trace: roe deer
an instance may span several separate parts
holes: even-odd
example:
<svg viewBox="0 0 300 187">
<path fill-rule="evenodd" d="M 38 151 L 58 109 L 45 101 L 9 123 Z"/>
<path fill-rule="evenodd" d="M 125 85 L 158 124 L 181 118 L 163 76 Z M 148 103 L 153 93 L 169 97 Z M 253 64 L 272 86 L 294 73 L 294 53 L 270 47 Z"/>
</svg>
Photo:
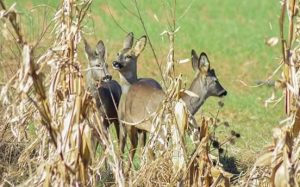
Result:
<svg viewBox="0 0 300 187">
<path fill-rule="evenodd" d="M 114 123 L 116 130 L 117 135 L 119 139 L 119 124 L 117 108 L 118 107 L 122 92 L 121 87 L 117 81 L 113 80 L 111 75 L 109 73 L 107 68 L 107 64 L 105 61 L 105 48 L 104 43 L 100 40 L 97 44 L 95 50 L 92 50 L 90 46 L 84 38 L 85 52 L 89 62 L 88 68 L 87 77 L 88 88 L 92 95 L 96 101 L 96 105 L 99 111 L 100 115 L 103 120 L 102 122 L 105 128 L 103 128 L 107 131 L 109 124 Z"/>
<path fill-rule="evenodd" d="M 124 107 L 126 106 L 125 102 L 127 102 L 126 95 L 131 86 L 132 85 L 138 83 L 144 83 L 147 85 L 152 85 L 148 88 L 158 90 L 162 90 L 162 88 L 158 82 L 153 79 L 149 78 L 137 78 L 137 60 L 141 52 L 143 51 L 146 44 L 147 40 L 146 36 L 143 36 L 136 42 L 134 48 L 133 45 L 134 34 L 131 31 L 126 37 L 123 44 L 123 48 L 119 51 L 117 55 L 117 59 L 113 63 L 113 68 L 119 71 L 120 78 L 120 82 L 122 89 L 122 95 L 119 107 Z M 135 153 L 135 150 L 131 150 L 136 147 L 138 142 L 137 139 L 138 137 L 136 133 L 139 132 L 140 136 L 140 141 L 142 145 L 145 145 L 146 137 L 146 132 L 142 130 L 139 130 L 133 127 L 128 126 L 124 127 L 122 125 L 121 129 L 126 131 L 122 135 L 123 140 L 120 140 L 120 145 L 121 153 L 124 153 L 124 149 L 126 142 L 127 132 L 132 142 L 130 152 L 131 157 L 132 159 Z M 124 109 L 119 109 L 118 113 L 120 121 L 125 121 L 128 119 L 126 118 L 127 114 Z M 139 99 L 143 100 L 143 98 L 135 98 Z M 144 107 L 139 109 L 144 110 Z M 159 93 L 164 93 L 162 92 L 156 92 Z"/>
<path fill-rule="evenodd" d="M 152 79 L 146 78 L 137 78 L 137 69 L 136 65 L 138 56 L 143 50 L 146 44 L 146 37 L 144 36 L 139 39 L 134 47 L 132 47 L 133 41 L 133 34 L 129 33 L 125 40 L 123 48 L 118 54 L 117 60 L 113 62 L 113 68 L 119 71 L 123 93 L 118 111 L 120 120 L 126 127 L 131 142 L 130 159 L 132 160 L 134 156 L 138 141 L 137 130 L 141 130 L 150 132 L 152 126 L 150 118 L 157 110 L 165 95 L 159 83 Z M 210 69 L 210 63 L 206 54 L 201 52 L 199 58 L 193 49 L 191 53 L 192 57 L 192 66 L 196 74 L 196 75 L 188 90 L 198 95 L 198 97 L 193 97 L 187 94 L 185 94 L 182 98 L 186 105 L 189 112 L 193 115 L 197 112 L 204 102 L 209 96 L 214 96 L 221 97 L 226 95 L 227 91 L 222 87 L 217 78 L 213 69 Z M 126 140 L 126 134 L 122 137 L 121 143 L 125 144 Z M 121 144 L 121 148 L 125 147 Z"/>
</svg>

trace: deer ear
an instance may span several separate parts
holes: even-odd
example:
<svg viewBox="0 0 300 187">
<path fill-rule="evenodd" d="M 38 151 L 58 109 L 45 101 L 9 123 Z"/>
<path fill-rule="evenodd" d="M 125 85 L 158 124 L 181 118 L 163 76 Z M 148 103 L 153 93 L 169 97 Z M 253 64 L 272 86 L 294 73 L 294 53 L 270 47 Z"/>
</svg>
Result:
<svg viewBox="0 0 300 187">
<path fill-rule="evenodd" d="M 93 55 L 92 54 L 93 52 L 90 46 L 84 37 L 83 39 L 85 47 L 85 52 L 87 56 Z"/>
<path fill-rule="evenodd" d="M 105 51 L 105 46 L 102 40 L 101 40 L 97 43 L 95 53 L 96 51 L 96 55 L 98 55 L 102 58 L 105 59 L 105 55 L 106 49 Z"/>
<path fill-rule="evenodd" d="M 199 60 L 199 69 L 203 72 L 207 72 L 210 68 L 210 63 L 207 56 L 203 51 L 200 55 Z"/>
<path fill-rule="evenodd" d="M 130 33 L 128 33 L 124 41 L 123 46 L 124 50 L 126 48 L 130 48 L 128 49 L 132 48 L 133 43 L 134 35 L 131 31 Z"/>
<path fill-rule="evenodd" d="M 147 42 L 147 38 L 146 36 L 142 36 L 136 43 L 134 49 L 135 55 L 137 56 L 143 51 L 145 47 Z"/>
<path fill-rule="evenodd" d="M 192 48 L 191 54 L 191 58 L 192 66 L 194 70 L 195 71 L 199 71 L 199 64 L 198 57 L 195 50 L 193 49 Z"/>
</svg>

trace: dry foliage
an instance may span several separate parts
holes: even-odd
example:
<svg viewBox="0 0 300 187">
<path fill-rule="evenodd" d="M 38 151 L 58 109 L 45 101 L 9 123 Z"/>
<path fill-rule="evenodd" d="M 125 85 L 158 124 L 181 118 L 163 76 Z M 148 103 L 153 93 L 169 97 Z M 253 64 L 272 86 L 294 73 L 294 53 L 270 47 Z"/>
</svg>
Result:
<svg viewBox="0 0 300 187">
<path fill-rule="evenodd" d="M 299 90 L 300 83 L 299 80 L 299 72 L 300 55 L 299 38 L 300 34 L 299 30 L 300 26 L 299 5 L 299 1 L 293 0 L 281 0 L 281 7 L 282 5 L 280 20 L 280 39 L 281 43 L 283 60 L 282 61 L 283 65 L 282 80 L 278 81 L 283 89 L 285 94 L 285 100 L 287 117 L 284 121 L 284 127 L 274 129 L 273 134 L 273 144 L 269 146 L 266 150 L 256 161 L 246 180 L 241 181 L 241 185 L 246 186 L 274 186 L 278 187 L 285 186 L 299 186 L 300 180 L 300 164 L 299 160 L 300 156 L 300 137 L 299 133 L 300 129 Z M 285 37 L 285 28 L 288 24 L 287 39 Z M 288 23 L 284 24 L 285 16 L 287 16 Z M 273 45 L 274 39 L 271 40 L 269 45 Z"/>
<path fill-rule="evenodd" d="M 17 13 L 13 7 L 7 9 L 1 0 L 0 18 L 9 28 L 21 52 L 20 58 L 21 64 L 14 76 L 1 88 L 1 99 L 3 107 L 3 126 L 1 130 L 1 150 L 6 150 L 0 153 L 1 160 L 8 158 L 15 159 L 3 164 L 0 169 L 4 173 L 1 177 L 3 185 L 44 186 L 95 186 L 100 185 L 135 186 L 230 186 L 229 180 L 232 174 L 227 173 L 218 162 L 213 162 L 214 157 L 210 153 L 210 147 L 211 135 L 208 128 L 214 124 L 213 120 L 203 117 L 202 121 L 198 124 L 188 112 L 180 98 L 184 90 L 181 85 L 181 75 L 176 77 L 174 71 L 175 66 L 174 39 L 176 30 L 175 26 L 168 33 L 170 41 L 170 50 L 167 60 L 166 77 L 168 81 L 166 97 L 153 119 L 154 127 L 143 153 L 141 166 L 139 170 L 132 170 L 128 176 L 124 174 L 121 157 L 115 144 L 110 134 L 105 134 L 95 106 L 95 102 L 90 93 L 86 91 L 83 79 L 82 64 L 78 59 L 78 45 L 81 41 L 82 27 L 82 22 L 91 4 L 91 0 L 64 0 L 53 18 L 54 25 L 53 32 L 55 39 L 47 51 L 35 59 L 36 44 L 29 44 L 22 32 Z M 196 145 L 192 155 L 188 153 L 184 137 L 189 128 L 199 132 L 192 140 Z M 100 154 L 95 148 L 95 143 L 99 143 L 103 150 Z M 155 159 L 149 155 L 154 151 L 156 155 Z M 34 129 L 34 134 L 29 133 L 30 129 Z M 95 133 L 99 138 L 95 140 Z M 11 166 L 15 168 L 4 169 Z M 107 171 L 103 171 L 108 167 Z"/>
<path fill-rule="evenodd" d="M 97 110 L 90 94 L 85 91 L 81 71 L 81 66 L 78 60 L 77 48 L 81 38 L 81 24 L 92 1 L 64 1 L 53 19 L 56 24 L 54 30 L 55 40 L 50 48 L 36 60 L 34 60 L 34 51 L 36 46 L 28 44 L 20 29 L 20 24 L 17 20 L 17 14 L 13 7 L 8 9 L 4 5 L 1 0 L 1 18 L 5 23 L 10 24 L 13 29 L 13 34 L 17 41 L 22 52 L 22 63 L 17 72 L 2 89 L 1 95 L 1 99 L 6 109 L 4 119 L 7 125 L 11 127 L 14 137 L 21 141 L 28 141 L 18 157 L 19 174 L 24 175 L 24 179 L 20 181 L 22 185 L 30 186 L 51 185 L 94 185 L 96 184 L 90 168 L 94 157 L 94 143 L 92 140 L 92 131 L 96 131 L 103 141 L 101 143 L 109 145 L 107 137 L 103 136 L 99 117 L 95 115 Z M 32 123 L 36 131 L 37 136 L 33 138 L 28 138 L 26 133 Z M 3 177 L 9 185 L 13 182 Z M 52 71 L 49 74 L 48 68 Z M 49 76 L 45 75 L 46 72 Z"/>
</svg>

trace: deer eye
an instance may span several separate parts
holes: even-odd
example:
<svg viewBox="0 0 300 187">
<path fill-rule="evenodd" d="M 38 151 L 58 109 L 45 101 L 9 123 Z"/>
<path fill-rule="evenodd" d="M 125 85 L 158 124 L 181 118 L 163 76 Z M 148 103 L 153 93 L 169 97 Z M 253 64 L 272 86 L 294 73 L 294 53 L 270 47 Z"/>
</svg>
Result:
<svg viewBox="0 0 300 187">
<path fill-rule="evenodd" d="M 101 65 L 100 64 L 96 64 L 96 67 L 101 67 Z"/>
<path fill-rule="evenodd" d="M 130 55 L 126 55 L 125 58 L 127 59 L 131 59 L 133 57 Z"/>
<path fill-rule="evenodd" d="M 208 77 L 207 82 L 208 85 L 215 84 L 217 84 L 215 83 L 219 80 L 215 77 Z"/>
</svg>

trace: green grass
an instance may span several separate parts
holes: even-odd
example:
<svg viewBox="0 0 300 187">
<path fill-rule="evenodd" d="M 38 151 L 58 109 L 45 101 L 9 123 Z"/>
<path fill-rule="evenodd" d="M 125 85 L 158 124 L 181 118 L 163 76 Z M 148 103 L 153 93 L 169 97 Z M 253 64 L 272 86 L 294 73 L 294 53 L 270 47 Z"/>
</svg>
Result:
<svg viewBox="0 0 300 187">
<path fill-rule="evenodd" d="M 278 36 L 278 19 L 280 6 L 279 2 L 255 0 L 250 1 L 222 0 L 213 0 L 209 1 L 199 0 L 188 1 L 178 0 L 176 9 L 177 25 L 180 29 L 176 35 L 175 58 L 180 59 L 189 58 L 191 49 L 195 49 L 199 53 L 204 50 L 210 58 L 211 66 L 215 68 L 220 81 L 230 94 L 224 99 L 225 105 L 220 114 L 221 119 L 230 122 L 230 128 L 238 132 L 242 135 L 235 145 L 230 147 L 230 154 L 242 162 L 247 162 L 246 157 L 251 158 L 271 141 L 272 133 L 271 129 L 278 126 L 278 121 L 284 117 L 284 107 L 282 102 L 275 107 L 267 108 L 263 106 L 263 101 L 271 95 L 272 89 L 268 88 L 252 88 L 244 86 L 240 81 L 253 85 L 256 80 L 262 80 L 269 76 L 278 65 L 280 54 L 279 47 L 271 48 L 265 45 L 265 39 L 269 37 Z M 107 1 L 94 0 L 89 19 L 84 23 L 88 26 L 85 31 L 92 34 L 85 36 L 89 41 L 95 44 L 100 38 L 104 41 L 108 49 L 108 62 L 111 62 L 122 45 L 123 40 L 127 32 L 133 31 L 138 38 L 145 33 L 138 19 L 126 10 L 120 1 L 131 11 L 137 14 L 133 0 Z M 159 34 L 168 29 L 168 20 L 171 1 L 156 1 L 138 1 L 141 12 L 149 35 L 160 62 L 164 65 L 168 51 L 168 39 Z M 159 72 L 150 49 L 149 44 L 141 56 L 138 67 L 139 77 L 154 77 L 161 81 Z M 208 115 L 216 112 L 218 99 L 210 99 L 196 116 L 202 113 Z M 188 83 L 193 77 L 192 69 L 190 64 L 176 65 L 176 71 L 183 74 Z M 39 0 L 18 1 L 17 8 L 25 13 L 29 6 L 31 8 L 43 2 Z M 221 129 L 217 131 L 222 139 L 229 130 Z M 45 0 L 44 4 L 49 4 L 55 8 L 58 3 L 49 0 Z M 80 55 L 84 62 L 84 55 Z M 155 20 L 154 15 L 160 20 Z M 114 23 L 114 18 L 119 24 Z M 33 21 L 31 27 L 35 27 Z M 115 78 L 118 75 L 114 71 Z M 8 4 L 14 0 L 9 0 Z M 124 28 L 125 32 L 120 27 Z"/>
</svg>

